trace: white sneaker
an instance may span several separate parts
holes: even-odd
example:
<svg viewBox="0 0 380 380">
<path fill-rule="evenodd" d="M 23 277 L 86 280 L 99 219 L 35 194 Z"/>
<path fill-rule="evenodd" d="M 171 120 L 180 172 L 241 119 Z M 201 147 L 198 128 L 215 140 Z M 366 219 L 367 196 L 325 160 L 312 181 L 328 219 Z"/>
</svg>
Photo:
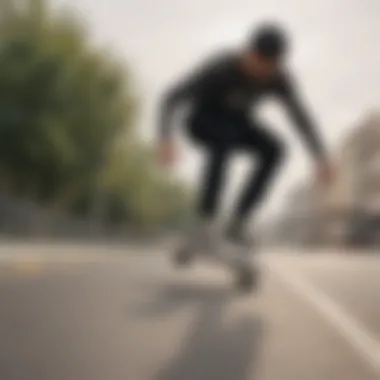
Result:
<svg viewBox="0 0 380 380">
<path fill-rule="evenodd" d="M 227 241 L 228 242 L 224 242 L 225 246 L 224 248 L 225 254 L 226 259 L 232 266 L 240 268 L 250 268 L 252 265 L 252 256 L 250 253 L 250 249 L 246 247 L 237 245 Z"/>
<path fill-rule="evenodd" d="M 252 261 L 250 256 L 245 252 L 238 252 L 237 254 L 232 256 L 233 261 L 237 266 L 247 268 L 252 266 Z"/>
<path fill-rule="evenodd" d="M 200 252 L 207 255 L 216 253 L 218 249 L 218 242 L 219 240 L 214 227 L 209 224 L 202 223 L 202 224 L 194 228 L 190 233 L 187 240 L 187 246 L 195 252 Z"/>
</svg>

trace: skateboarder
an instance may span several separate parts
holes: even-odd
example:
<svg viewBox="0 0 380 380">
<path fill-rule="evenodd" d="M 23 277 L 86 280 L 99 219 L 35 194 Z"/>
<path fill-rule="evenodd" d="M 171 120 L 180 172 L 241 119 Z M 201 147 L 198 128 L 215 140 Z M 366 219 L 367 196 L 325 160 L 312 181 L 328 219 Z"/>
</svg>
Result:
<svg viewBox="0 0 380 380">
<path fill-rule="evenodd" d="M 305 141 L 316 163 L 317 178 L 322 184 L 330 180 L 332 172 L 326 152 L 315 128 L 297 93 L 296 86 L 286 68 L 289 41 L 287 35 L 278 25 L 266 24 L 255 30 L 246 47 L 240 50 L 225 52 L 210 59 L 196 71 L 170 89 L 163 100 L 159 124 L 158 157 L 161 164 L 166 165 L 172 164 L 176 157 L 176 148 L 173 136 L 173 116 L 180 104 L 189 103 L 191 107 L 185 122 L 187 134 L 193 142 L 205 148 L 208 154 L 205 171 L 199 197 L 198 213 L 203 230 L 211 229 L 218 210 L 219 195 L 222 189 L 226 165 L 231 153 L 237 151 L 244 151 L 258 160 L 259 167 L 253 173 L 241 195 L 225 232 L 225 237 L 229 240 L 243 245 L 252 243 L 246 227 L 248 218 L 257 207 L 271 184 L 277 169 L 284 158 L 284 143 L 255 117 L 255 109 L 261 99 L 268 96 L 274 96 L 282 102 L 295 126 Z"/>
</svg>

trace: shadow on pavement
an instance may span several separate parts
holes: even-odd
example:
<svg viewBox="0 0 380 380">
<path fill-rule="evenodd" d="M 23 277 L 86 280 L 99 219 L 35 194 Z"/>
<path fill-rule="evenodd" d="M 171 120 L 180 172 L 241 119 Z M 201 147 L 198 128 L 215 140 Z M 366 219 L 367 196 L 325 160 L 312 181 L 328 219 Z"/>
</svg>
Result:
<svg viewBox="0 0 380 380">
<path fill-rule="evenodd" d="M 152 304 L 146 306 L 139 310 L 140 317 L 155 317 L 174 312 L 180 308 L 190 304 L 195 308 L 195 320 L 182 344 L 183 348 L 172 361 L 166 364 L 155 376 L 154 380 L 247 380 L 252 379 L 259 353 L 259 349 L 263 339 L 263 322 L 260 316 L 252 312 L 238 313 L 237 317 L 225 315 L 233 308 L 234 300 L 240 299 L 234 292 L 219 288 L 196 284 L 189 285 L 183 284 L 166 284 L 166 286 L 158 290 L 157 297 Z"/>
</svg>

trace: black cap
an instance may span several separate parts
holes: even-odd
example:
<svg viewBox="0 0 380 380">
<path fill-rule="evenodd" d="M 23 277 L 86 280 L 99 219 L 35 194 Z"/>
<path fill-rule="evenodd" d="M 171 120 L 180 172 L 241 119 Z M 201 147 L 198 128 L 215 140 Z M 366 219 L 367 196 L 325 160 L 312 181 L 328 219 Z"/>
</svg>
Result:
<svg viewBox="0 0 380 380">
<path fill-rule="evenodd" d="M 269 23 L 263 25 L 254 31 L 250 39 L 250 49 L 257 52 L 266 57 L 275 59 L 280 58 L 287 52 L 288 48 L 288 38 L 287 34 L 281 27 L 274 23 L 270 24 Z"/>
</svg>

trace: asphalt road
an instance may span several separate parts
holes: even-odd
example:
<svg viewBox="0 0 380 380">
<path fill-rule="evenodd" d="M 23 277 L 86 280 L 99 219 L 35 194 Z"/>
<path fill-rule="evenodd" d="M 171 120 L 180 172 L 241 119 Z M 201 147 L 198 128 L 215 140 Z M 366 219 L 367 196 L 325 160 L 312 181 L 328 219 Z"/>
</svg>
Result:
<svg viewBox="0 0 380 380">
<path fill-rule="evenodd" d="M 310 255 L 270 253 L 261 256 L 264 279 L 262 291 L 259 295 L 239 295 L 232 287 L 231 274 L 220 265 L 211 266 L 199 263 L 184 271 L 174 271 L 161 248 L 154 252 L 120 248 L 65 246 L 0 246 L 0 380 L 287 380 L 371 380 L 380 378 L 380 255 L 344 255 L 332 252 Z"/>
</svg>

